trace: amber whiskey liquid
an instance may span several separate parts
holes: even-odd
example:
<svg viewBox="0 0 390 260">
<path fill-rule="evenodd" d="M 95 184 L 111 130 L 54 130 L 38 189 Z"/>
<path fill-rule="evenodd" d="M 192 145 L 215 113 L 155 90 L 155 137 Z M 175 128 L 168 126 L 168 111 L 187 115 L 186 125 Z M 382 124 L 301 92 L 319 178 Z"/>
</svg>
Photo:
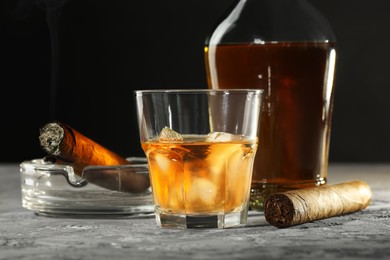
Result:
<svg viewBox="0 0 390 260">
<path fill-rule="evenodd" d="M 223 45 L 210 45 L 205 48 L 205 55 L 208 78 L 209 88 L 221 89 L 238 88 L 259 88 L 264 90 L 263 109 L 260 122 L 259 147 L 255 160 L 253 174 L 250 205 L 252 209 L 262 210 L 263 202 L 266 197 L 274 192 L 326 184 L 328 155 L 333 96 L 333 77 L 335 61 L 334 43 L 270 43 L 265 42 L 257 44 Z"/>
<path fill-rule="evenodd" d="M 250 140 L 239 138 L 222 142 L 208 142 L 204 136 L 184 135 L 184 141 L 179 143 L 164 143 L 156 141 L 149 141 L 141 144 L 148 160 L 154 200 L 157 214 L 173 214 L 186 216 L 226 214 L 245 211 L 248 206 L 251 182 L 251 177 L 255 152 L 257 148 L 257 140 Z"/>
</svg>

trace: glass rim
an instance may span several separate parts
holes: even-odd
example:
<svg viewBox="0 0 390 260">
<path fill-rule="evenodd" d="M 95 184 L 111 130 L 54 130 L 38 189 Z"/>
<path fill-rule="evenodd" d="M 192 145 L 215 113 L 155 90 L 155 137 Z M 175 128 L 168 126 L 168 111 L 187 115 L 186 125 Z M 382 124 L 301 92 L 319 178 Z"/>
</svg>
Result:
<svg viewBox="0 0 390 260">
<path fill-rule="evenodd" d="M 258 88 L 250 89 L 247 88 L 243 89 L 236 89 L 232 88 L 234 89 L 152 89 L 138 90 L 134 90 L 135 95 L 149 94 L 158 93 L 165 94 L 163 93 L 170 94 L 219 94 L 238 93 L 248 93 L 261 94 L 265 91 L 262 89 L 256 89 Z"/>
</svg>

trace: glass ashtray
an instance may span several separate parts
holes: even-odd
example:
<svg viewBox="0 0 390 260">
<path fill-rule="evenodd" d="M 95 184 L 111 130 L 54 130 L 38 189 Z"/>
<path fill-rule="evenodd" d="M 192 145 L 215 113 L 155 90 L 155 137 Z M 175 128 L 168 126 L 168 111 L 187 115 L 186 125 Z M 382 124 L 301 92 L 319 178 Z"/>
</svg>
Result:
<svg viewBox="0 0 390 260">
<path fill-rule="evenodd" d="M 150 215 L 154 215 L 154 209 L 151 188 L 148 186 L 139 192 L 130 192 L 123 187 L 123 180 L 133 180 L 137 178 L 149 179 L 149 173 L 147 163 L 145 158 L 131 157 L 127 159 L 130 165 L 110 166 L 89 166 L 84 169 L 81 176 L 76 175 L 71 166 L 58 164 L 52 162 L 48 162 L 43 159 L 36 159 L 22 162 L 20 165 L 22 198 L 22 206 L 27 209 L 34 211 L 38 215 L 57 217 L 62 217 L 66 216 L 73 217 L 137 217 Z"/>
</svg>

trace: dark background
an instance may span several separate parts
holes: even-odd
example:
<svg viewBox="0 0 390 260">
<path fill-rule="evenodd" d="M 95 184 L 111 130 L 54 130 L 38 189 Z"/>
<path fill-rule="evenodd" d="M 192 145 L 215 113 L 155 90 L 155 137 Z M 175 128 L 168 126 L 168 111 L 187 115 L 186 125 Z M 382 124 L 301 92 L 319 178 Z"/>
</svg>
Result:
<svg viewBox="0 0 390 260">
<path fill-rule="evenodd" d="M 49 120 L 60 119 L 94 140 L 124 156 L 143 156 L 139 143 L 133 90 L 155 88 L 207 88 L 203 55 L 203 45 L 208 32 L 234 0 L 193 0 L 189 1 L 127 0 L 23 0 L 2 0 L 0 4 L 1 12 L 0 37 L 1 92 L 0 162 L 18 162 L 44 156 L 38 142 L 39 128 Z M 335 99 L 330 152 L 330 162 L 390 162 L 390 100 L 390 0 L 309 0 L 313 5 L 323 13 L 333 27 L 337 42 L 337 55 L 335 85 Z"/>
</svg>

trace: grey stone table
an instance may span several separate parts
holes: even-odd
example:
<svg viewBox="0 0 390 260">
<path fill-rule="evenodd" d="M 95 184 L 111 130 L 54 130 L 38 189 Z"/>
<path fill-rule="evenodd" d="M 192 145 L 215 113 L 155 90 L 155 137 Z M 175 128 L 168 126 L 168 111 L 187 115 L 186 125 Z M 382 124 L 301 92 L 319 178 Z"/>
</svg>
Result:
<svg viewBox="0 0 390 260">
<path fill-rule="evenodd" d="M 390 165 L 331 165 L 329 171 L 329 180 L 331 184 L 340 182 L 360 179 L 369 183 L 373 191 L 373 201 L 365 210 L 347 215 L 332 218 L 283 229 L 279 229 L 266 223 L 263 214 L 251 212 L 248 225 L 242 228 L 222 229 L 180 230 L 162 229 L 156 226 L 154 217 L 119 219 L 92 219 L 53 218 L 38 216 L 21 206 L 19 164 L 1 164 L 0 169 L 0 259 L 130 259 L 300 259 L 390 259 Z"/>
</svg>

